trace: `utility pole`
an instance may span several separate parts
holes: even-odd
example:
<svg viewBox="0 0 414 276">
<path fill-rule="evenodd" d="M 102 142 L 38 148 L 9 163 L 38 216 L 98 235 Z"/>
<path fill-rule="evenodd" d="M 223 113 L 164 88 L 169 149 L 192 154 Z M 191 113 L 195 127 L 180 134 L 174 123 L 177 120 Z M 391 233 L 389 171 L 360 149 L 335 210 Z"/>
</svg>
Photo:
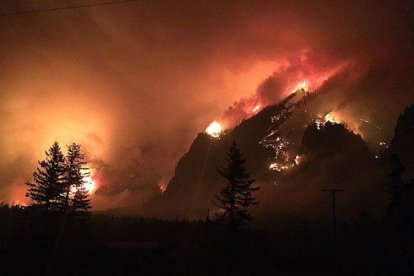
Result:
<svg viewBox="0 0 414 276">
<path fill-rule="evenodd" d="M 320 191 L 325 192 L 329 192 L 331 193 L 332 201 L 332 219 L 333 233 L 333 237 L 336 244 L 336 205 L 335 198 L 336 192 L 342 192 L 345 190 L 341 189 L 336 189 L 332 188 L 334 189 L 323 189 Z"/>
</svg>

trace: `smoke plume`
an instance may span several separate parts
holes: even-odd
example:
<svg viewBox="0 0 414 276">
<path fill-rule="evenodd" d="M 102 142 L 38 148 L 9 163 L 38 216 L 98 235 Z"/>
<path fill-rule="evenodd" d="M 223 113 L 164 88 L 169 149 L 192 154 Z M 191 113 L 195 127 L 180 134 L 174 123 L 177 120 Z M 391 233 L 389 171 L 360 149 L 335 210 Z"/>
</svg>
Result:
<svg viewBox="0 0 414 276">
<path fill-rule="evenodd" d="M 329 95 L 315 110 L 332 110 L 373 145 L 380 140 L 390 141 L 397 116 L 409 104 L 414 102 L 414 44 L 414 4 L 410 1 L 353 1 L 349 2 L 295 1 L 276 3 L 272 1 L 227 1 L 223 2 L 199 1 L 188 2 L 139 1 L 114 5 L 7 16 L 0 16 L 0 128 L 1 132 L 0 143 L 0 200 L 24 202 L 24 180 L 29 179 L 44 151 L 56 140 L 63 146 L 72 142 L 82 143 L 99 188 L 93 197 L 95 209 L 138 206 L 159 192 L 158 186 L 169 181 L 177 161 L 188 148 L 197 132 L 203 131 L 212 120 L 221 120 L 226 127 L 231 127 L 292 92 L 298 84 L 306 82 L 310 91 L 318 90 Z M 28 1 L 3 1 L 0 5 L 0 13 L 73 5 L 81 1 Z"/>
</svg>

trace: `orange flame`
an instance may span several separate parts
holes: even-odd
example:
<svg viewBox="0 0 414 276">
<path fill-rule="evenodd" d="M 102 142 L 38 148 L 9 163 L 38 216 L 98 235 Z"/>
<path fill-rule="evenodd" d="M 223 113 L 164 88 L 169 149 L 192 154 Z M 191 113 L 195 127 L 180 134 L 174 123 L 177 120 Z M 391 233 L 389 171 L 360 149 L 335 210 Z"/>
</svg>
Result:
<svg viewBox="0 0 414 276">
<path fill-rule="evenodd" d="M 206 128 L 205 132 L 209 135 L 214 138 L 218 138 L 221 134 L 223 130 L 221 124 L 216 121 L 214 121 Z"/>
<path fill-rule="evenodd" d="M 260 109 L 261 107 L 261 105 L 259 104 L 255 106 L 252 110 L 252 112 L 256 114 Z"/>
<path fill-rule="evenodd" d="M 308 81 L 304 80 L 306 81 L 301 82 L 298 84 L 297 85 L 292 91 L 292 93 L 294 93 L 302 90 L 307 91 L 309 91 L 309 86 Z"/>
<path fill-rule="evenodd" d="M 167 185 L 165 183 L 161 182 L 158 184 L 159 190 L 160 188 L 161 193 L 165 193 L 167 189 Z"/>
</svg>

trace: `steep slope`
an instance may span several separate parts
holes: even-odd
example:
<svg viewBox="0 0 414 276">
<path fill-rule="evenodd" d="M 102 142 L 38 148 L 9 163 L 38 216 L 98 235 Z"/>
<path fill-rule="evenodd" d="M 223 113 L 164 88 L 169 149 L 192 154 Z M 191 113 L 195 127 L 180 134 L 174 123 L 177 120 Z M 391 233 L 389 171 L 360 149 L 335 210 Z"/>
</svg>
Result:
<svg viewBox="0 0 414 276">
<path fill-rule="evenodd" d="M 338 188 L 346 190 L 338 196 L 338 213 L 342 220 L 353 219 L 363 211 L 378 215 L 386 203 L 386 188 L 384 180 L 386 173 L 380 170 L 368 147 L 361 137 L 349 131 L 342 124 L 327 123 L 320 127 L 315 123 L 306 128 L 301 146 L 301 157 L 304 161 L 290 170 L 278 177 L 277 186 L 272 186 L 262 182 L 259 196 L 262 206 L 256 212 L 256 217 L 266 218 L 273 217 L 285 217 L 288 221 L 310 219 L 314 221 L 319 219 L 324 220 L 329 217 L 331 211 L 330 207 L 330 195 L 320 191 L 323 189 Z"/>
<path fill-rule="evenodd" d="M 246 166 L 261 187 L 257 195 L 261 202 L 260 207 L 253 210 L 257 218 L 275 215 L 296 213 L 297 217 L 306 216 L 325 216 L 329 209 L 329 201 L 320 188 L 339 187 L 346 189 L 342 200 L 346 207 L 343 213 L 352 216 L 364 210 L 373 212 L 379 201 L 383 202 L 385 197 L 385 185 L 381 182 L 386 173 L 378 170 L 375 160 L 363 139 L 349 130 L 343 125 L 325 121 L 316 112 L 321 113 L 327 110 L 318 110 L 310 112 L 309 107 L 321 98 L 317 93 L 310 94 L 302 91 L 291 95 L 277 105 L 269 106 L 251 118 L 243 121 L 233 129 L 224 133 L 218 139 L 203 133 L 198 134 L 187 153 L 179 160 L 173 177 L 170 182 L 167 190 L 161 197 L 154 200 L 148 208 L 162 216 L 171 217 L 204 218 L 208 210 L 215 211 L 211 201 L 225 183 L 216 171 L 217 167 L 226 165 L 226 152 L 229 144 L 234 140 L 238 143 L 246 159 Z M 370 197 L 370 201 L 364 200 L 364 197 Z"/>
<path fill-rule="evenodd" d="M 203 217 L 208 209 L 212 209 L 212 204 L 211 200 L 224 184 L 223 179 L 217 174 L 217 167 L 225 165 L 226 159 L 226 152 L 229 145 L 233 140 L 237 141 L 244 155 L 247 160 L 246 165 L 256 178 L 262 179 L 269 175 L 267 167 L 262 165 L 269 162 L 270 150 L 263 147 L 258 144 L 267 132 L 272 115 L 280 113 L 288 107 L 292 105 L 291 101 L 298 96 L 293 94 L 277 105 L 271 106 L 266 108 L 255 116 L 242 122 L 235 128 L 231 131 L 223 134 L 217 139 L 210 136 L 205 133 L 199 133 L 193 142 L 189 150 L 179 161 L 176 168 L 174 176 L 169 183 L 167 190 L 156 205 L 161 205 L 160 212 L 162 215 L 173 216 L 177 215 L 184 217 L 196 218 Z"/>
</svg>

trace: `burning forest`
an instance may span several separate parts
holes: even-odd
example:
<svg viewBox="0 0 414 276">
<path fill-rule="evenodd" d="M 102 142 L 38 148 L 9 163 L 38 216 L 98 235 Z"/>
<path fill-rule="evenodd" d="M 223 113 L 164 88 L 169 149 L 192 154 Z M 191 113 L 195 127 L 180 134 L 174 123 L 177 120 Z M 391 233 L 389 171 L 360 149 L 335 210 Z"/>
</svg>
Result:
<svg viewBox="0 0 414 276">
<path fill-rule="evenodd" d="M 117 275 L 146 274 L 271 275 L 279 273 L 298 274 L 413 274 L 414 190 L 414 8 L 412 1 L 259 1 L 205 1 L 69 0 L 4 0 L 0 5 L 0 205 L 0 275 L 112 274 Z"/>
</svg>

